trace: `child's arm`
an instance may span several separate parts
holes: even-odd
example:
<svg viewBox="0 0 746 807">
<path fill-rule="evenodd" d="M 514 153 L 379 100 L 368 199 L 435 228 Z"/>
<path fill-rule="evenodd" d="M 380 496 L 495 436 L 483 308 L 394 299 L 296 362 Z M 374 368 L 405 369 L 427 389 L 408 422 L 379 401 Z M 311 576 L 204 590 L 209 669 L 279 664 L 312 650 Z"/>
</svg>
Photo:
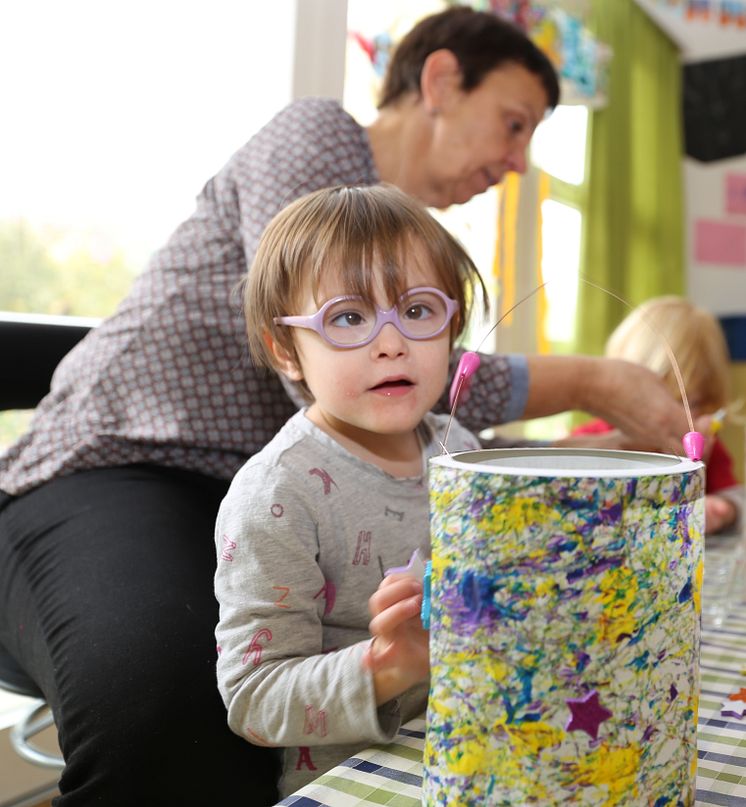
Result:
<svg viewBox="0 0 746 807">
<path fill-rule="evenodd" d="M 369 600 L 369 607 L 372 617 L 369 628 L 373 638 L 363 658 L 363 663 L 373 674 L 376 702 L 380 705 L 398 696 L 414 685 L 426 680 L 429 674 L 429 660 L 428 631 L 422 627 L 420 612 L 422 601 L 422 582 L 408 574 L 394 574 L 384 578 L 378 589 Z"/>
<path fill-rule="evenodd" d="M 335 579 L 326 579 L 319 558 L 334 551 L 334 545 L 321 546 L 318 536 L 320 513 L 326 506 L 325 497 L 307 497 L 304 479 L 320 482 L 302 467 L 295 479 L 279 468 L 255 464 L 240 471 L 221 507 L 216 527 L 218 559 L 215 583 L 221 613 L 216 632 L 219 653 L 217 667 L 219 689 L 228 710 L 228 722 L 233 731 L 255 744 L 293 746 L 389 741 L 397 725 L 383 726 L 387 718 L 377 708 L 373 677 L 362 665 L 362 655 L 368 645 L 364 594 L 357 623 L 349 617 L 350 603 L 335 602 Z M 370 564 L 371 585 L 375 585 L 378 569 Z M 325 631 L 324 615 L 333 627 Z"/>
<path fill-rule="evenodd" d="M 736 485 L 705 496 L 705 531 L 709 534 L 715 533 L 730 529 L 739 527 L 742 513 L 744 492 L 742 486 Z"/>
</svg>

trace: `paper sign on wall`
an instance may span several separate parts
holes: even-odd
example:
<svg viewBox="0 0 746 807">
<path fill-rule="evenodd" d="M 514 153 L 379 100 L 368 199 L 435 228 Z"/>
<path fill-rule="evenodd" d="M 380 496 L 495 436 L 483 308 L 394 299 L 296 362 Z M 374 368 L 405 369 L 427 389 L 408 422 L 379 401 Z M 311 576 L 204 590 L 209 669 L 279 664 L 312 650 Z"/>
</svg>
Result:
<svg viewBox="0 0 746 807">
<path fill-rule="evenodd" d="M 731 224 L 713 220 L 701 219 L 695 222 L 695 235 L 694 242 L 695 260 L 699 263 L 725 265 L 739 267 L 746 269 L 746 225 Z"/>
<path fill-rule="evenodd" d="M 746 174 L 738 173 L 730 173 L 726 175 L 726 209 L 728 213 L 733 213 L 746 214 Z"/>
</svg>

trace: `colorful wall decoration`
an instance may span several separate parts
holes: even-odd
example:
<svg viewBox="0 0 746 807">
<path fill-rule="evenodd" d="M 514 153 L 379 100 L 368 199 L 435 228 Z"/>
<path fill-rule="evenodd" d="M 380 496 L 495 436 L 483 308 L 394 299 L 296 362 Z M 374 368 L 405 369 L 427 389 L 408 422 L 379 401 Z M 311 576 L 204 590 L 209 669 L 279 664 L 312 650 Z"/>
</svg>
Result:
<svg viewBox="0 0 746 807">
<path fill-rule="evenodd" d="M 603 105 L 607 83 L 607 66 L 611 56 L 609 48 L 595 39 L 586 26 L 584 16 L 578 11 L 567 11 L 555 0 L 476 0 L 467 3 L 461 0 L 443 0 L 443 2 L 433 2 L 432 12 L 453 5 L 469 5 L 483 11 L 490 11 L 508 18 L 524 29 L 555 64 L 563 82 L 563 103 L 587 103 L 594 106 Z M 351 30 L 350 38 L 358 44 L 372 64 L 377 75 L 382 77 L 397 38 L 391 30 L 383 30 L 375 33 Z"/>
<path fill-rule="evenodd" d="M 702 543 L 704 520 L 704 474 L 701 464 L 669 456 L 638 453 L 547 449 L 512 449 L 463 453 L 433 459 L 430 471 L 432 562 L 430 637 L 431 673 L 424 764 L 423 804 L 442 805 L 689 805 L 694 804 Z"/>
<path fill-rule="evenodd" d="M 472 2 L 472 6 L 506 16 L 524 29 L 554 63 L 563 82 L 563 103 L 588 103 L 596 107 L 604 101 L 607 83 L 607 68 L 611 55 L 609 48 L 595 38 L 586 26 L 585 16 L 582 12 L 583 5 L 576 3 L 563 3 L 555 0 L 484 0 L 481 2 Z"/>
<path fill-rule="evenodd" d="M 740 28 L 746 28 L 746 0 L 656 0 L 657 4 L 680 12 L 686 21 L 714 21 L 723 26 L 736 26 Z"/>
</svg>

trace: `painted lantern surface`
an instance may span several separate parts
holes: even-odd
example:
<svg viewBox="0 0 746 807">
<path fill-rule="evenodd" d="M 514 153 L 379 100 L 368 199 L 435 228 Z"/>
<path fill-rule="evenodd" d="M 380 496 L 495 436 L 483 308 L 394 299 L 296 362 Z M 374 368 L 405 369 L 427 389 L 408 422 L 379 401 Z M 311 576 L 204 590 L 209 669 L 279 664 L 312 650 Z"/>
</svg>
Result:
<svg viewBox="0 0 746 807">
<path fill-rule="evenodd" d="M 695 792 L 700 598 L 704 523 L 704 472 L 701 464 L 667 455 L 596 450 L 506 449 L 460 453 L 431 460 L 430 474 L 432 561 L 430 641 L 431 675 L 424 762 L 423 803 L 434 805 L 693 805 Z"/>
</svg>

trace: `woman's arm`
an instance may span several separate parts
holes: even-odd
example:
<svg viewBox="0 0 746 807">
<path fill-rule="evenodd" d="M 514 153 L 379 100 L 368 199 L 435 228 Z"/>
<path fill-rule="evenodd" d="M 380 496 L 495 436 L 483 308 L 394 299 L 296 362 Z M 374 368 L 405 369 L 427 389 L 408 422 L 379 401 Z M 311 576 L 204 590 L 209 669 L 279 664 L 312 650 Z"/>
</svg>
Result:
<svg viewBox="0 0 746 807">
<path fill-rule="evenodd" d="M 471 390 L 458 405 L 458 419 L 468 428 L 476 432 L 510 420 L 535 418 L 572 410 L 584 411 L 608 421 L 624 434 L 612 434 L 605 438 L 609 447 L 632 448 L 680 452 L 681 439 L 690 429 L 682 403 L 673 397 L 664 383 L 652 372 L 638 365 L 620 360 L 586 356 L 510 356 L 482 355 L 480 367 L 472 380 Z M 441 409 L 447 408 L 447 401 L 441 401 Z M 455 362 L 463 351 L 455 351 Z"/>
<path fill-rule="evenodd" d="M 524 418 L 535 417 L 567 410 L 580 410 L 602 418 L 624 433 L 607 435 L 608 447 L 647 449 L 681 453 L 681 439 L 691 428 L 681 401 L 674 398 L 663 381 L 651 371 L 634 363 L 613 359 L 583 356 L 554 357 L 550 356 L 530 356 L 528 362 L 530 384 Z"/>
</svg>

